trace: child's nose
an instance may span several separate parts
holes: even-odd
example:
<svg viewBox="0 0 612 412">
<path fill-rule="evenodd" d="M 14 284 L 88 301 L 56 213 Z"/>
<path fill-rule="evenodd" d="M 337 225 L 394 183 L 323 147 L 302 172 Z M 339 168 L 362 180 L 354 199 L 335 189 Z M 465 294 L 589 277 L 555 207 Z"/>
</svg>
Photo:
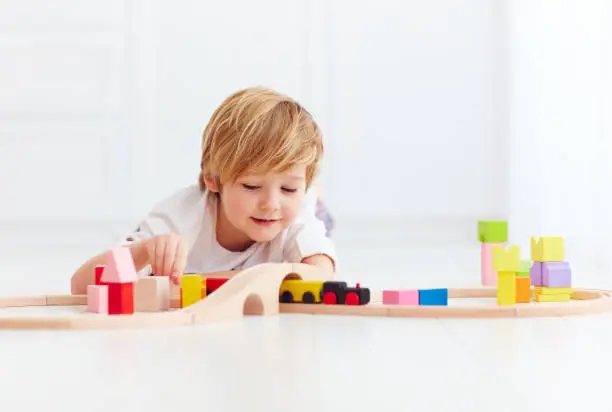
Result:
<svg viewBox="0 0 612 412">
<path fill-rule="evenodd" d="M 264 197 L 262 204 L 262 208 L 265 210 L 275 210 L 279 209 L 280 205 L 279 197 L 272 194 L 269 194 Z"/>
</svg>

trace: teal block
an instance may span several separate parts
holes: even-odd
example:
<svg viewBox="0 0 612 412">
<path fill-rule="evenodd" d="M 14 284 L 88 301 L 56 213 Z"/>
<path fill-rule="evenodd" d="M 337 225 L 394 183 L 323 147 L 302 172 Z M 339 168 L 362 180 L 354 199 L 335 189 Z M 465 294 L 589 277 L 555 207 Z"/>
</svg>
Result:
<svg viewBox="0 0 612 412">
<path fill-rule="evenodd" d="M 444 306 L 448 305 L 448 288 L 441 288 L 439 289 L 419 289 L 419 305 L 426 306 Z"/>
<path fill-rule="evenodd" d="M 480 242 L 485 243 L 503 243 L 508 241 L 508 221 L 478 221 L 478 238 Z"/>
</svg>

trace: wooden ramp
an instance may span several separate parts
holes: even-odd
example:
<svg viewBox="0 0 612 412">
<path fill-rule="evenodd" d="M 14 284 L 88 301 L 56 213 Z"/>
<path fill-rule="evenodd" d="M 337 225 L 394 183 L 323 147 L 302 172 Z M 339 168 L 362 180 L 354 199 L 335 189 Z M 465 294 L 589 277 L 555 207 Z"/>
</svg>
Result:
<svg viewBox="0 0 612 412">
<path fill-rule="evenodd" d="M 265 263 L 241 271 L 208 296 L 201 300 L 181 310 L 181 312 L 193 314 L 193 323 L 200 323 L 238 318 L 244 315 L 273 315 L 279 313 L 279 292 L 281 284 L 285 279 L 324 280 L 332 280 L 334 273 L 326 274 L 312 265 L 302 264 L 291 264 Z"/>
</svg>

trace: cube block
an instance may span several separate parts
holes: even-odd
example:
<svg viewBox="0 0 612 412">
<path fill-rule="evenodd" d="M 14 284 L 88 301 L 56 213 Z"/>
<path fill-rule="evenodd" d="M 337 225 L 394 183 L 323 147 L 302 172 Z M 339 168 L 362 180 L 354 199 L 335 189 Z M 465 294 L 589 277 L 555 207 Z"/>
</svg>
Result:
<svg viewBox="0 0 612 412">
<path fill-rule="evenodd" d="M 383 290 L 383 304 L 400 305 L 419 305 L 419 290 Z"/>
<path fill-rule="evenodd" d="M 108 311 L 109 315 L 132 314 L 134 313 L 134 283 L 111 283 L 107 285 L 108 289 Z"/>
<path fill-rule="evenodd" d="M 563 237 L 531 237 L 531 259 L 535 262 L 557 262 L 564 261 L 565 257 L 564 254 L 564 241 Z"/>
<path fill-rule="evenodd" d="M 435 289 L 420 289 L 418 292 L 419 305 L 424 306 L 444 306 L 448 305 L 448 289 L 444 288 L 437 288 Z"/>
<path fill-rule="evenodd" d="M 492 221 L 484 220 L 478 222 L 478 238 L 480 242 L 493 243 L 504 243 L 508 241 L 508 221 Z"/>
<path fill-rule="evenodd" d="M 108 314 L 108 287 L 105 285 L 88 285 L 87 290 L 87 311 L 93 313 Z"/>
<path fill-rule="evenodd" d="M 169 309 L 170 296 L 169 293 L 170 285 L 169 277 L 165 276 L 149 276 L 141 279 L 134 284 L 134 308 L 135 312 L 154 312 L 165 311 Z"/>
<path fill-rule="evenodd" d="M 571 270 L 569 264 L 566 262 L 542 262 L 542 286 L 551 287 L 571 287 L 572 284 L 571 279 Z"/>
</svg>

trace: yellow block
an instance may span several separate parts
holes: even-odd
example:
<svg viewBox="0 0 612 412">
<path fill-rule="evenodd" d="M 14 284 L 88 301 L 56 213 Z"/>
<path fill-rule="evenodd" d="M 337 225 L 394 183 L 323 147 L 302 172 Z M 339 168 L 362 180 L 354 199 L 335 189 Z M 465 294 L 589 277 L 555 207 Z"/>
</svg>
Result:
<svg viewBox="0 0 612 412">
<path fill-rule="evenodd" d="M 193 304 L 197 302 L 202 299 L 202 279 L 201 275 L 197 274 L 186 274 L 181 277 L 181 307 L 183 308 Z"/>
<path fill-rule="evenodd" d="M 516 245 L 510 247 L 506 250 L 503 246 L 495 246 L 493 249 L 493 267 L 495 271 L 500 272 L 518 272 L 520 269 L 520 246 Z"/>
<path fill-rule="evenodd" d="M 534 262 L 543 262 L 564 261 L 564 238 L 559 236 L 560 237 L 531 237 L 531 257 Z"/>
<path fill-rule="evenodd" d="M 538 287 L 534 287 L 534 294 L 552 295 L 559 294 L 570 294 L 571 296 L 572 291 L 572 287 L 544 287 L 536 286 Z"/>
<path fill-rule="evenodd" d="M 516 272 L 509 272 L 500 271 L 498 274 L 497 297 L 497 301 L 498 305 L 512 305 L 516 304 Z"/>
<path fill-rule="evenodd" d="M 571 297 L 571 294 L 555 294 L 549 295 L 543 294 L 539 294 L 534 297 L 536 302 L 565 302 L 570 301 Z"/>
</svg>

